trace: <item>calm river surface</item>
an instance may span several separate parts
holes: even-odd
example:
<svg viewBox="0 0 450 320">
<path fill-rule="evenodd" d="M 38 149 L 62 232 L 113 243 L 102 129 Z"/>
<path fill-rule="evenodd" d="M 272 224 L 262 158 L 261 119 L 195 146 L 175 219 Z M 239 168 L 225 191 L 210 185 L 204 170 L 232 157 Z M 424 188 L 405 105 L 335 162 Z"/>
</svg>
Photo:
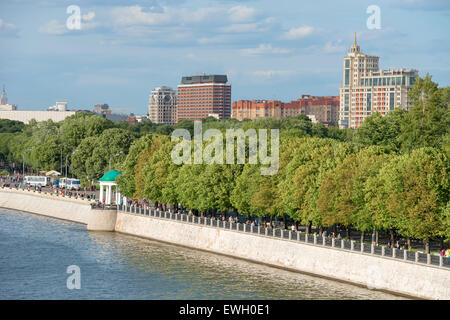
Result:
<svg viewBox="0 0 450 320">
<path fill-rule="evenodd" d="M 349 285 L 282 270 L 222 256 L 120 234 L 107 232 L 87 232 L 84 225 L 0 208 L 0 299 L 297 299 L 395 299 L 399 297 Z M 81 289 L 69 290 L 66 285 L 67 279 L 70 275 L 66 271 L 69 265 L 78 265 L 81 271 Z"/>
</svg>

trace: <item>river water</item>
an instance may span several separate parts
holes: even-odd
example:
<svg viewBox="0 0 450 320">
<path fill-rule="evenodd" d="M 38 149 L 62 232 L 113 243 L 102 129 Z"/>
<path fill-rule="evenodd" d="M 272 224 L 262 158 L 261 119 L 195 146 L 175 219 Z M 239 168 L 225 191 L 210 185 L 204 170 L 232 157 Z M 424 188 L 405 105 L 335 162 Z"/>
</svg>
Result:
<svg viewBox="0 0 450 320">
<path fill-rule="evenodd" d="M 399 297 L 350 285 L 283 270 L 210 253 L 111 232 L 87 232 L 85 226 L 78 224 L 26 213 L 0 208 L 0 299 L 214 299 L 398 299 Z M 75 265 L 80 268 L 80 289 L 67 289 L 67 279 L 72 275 L 67 272 L 67 266 Z"/>
</svg>

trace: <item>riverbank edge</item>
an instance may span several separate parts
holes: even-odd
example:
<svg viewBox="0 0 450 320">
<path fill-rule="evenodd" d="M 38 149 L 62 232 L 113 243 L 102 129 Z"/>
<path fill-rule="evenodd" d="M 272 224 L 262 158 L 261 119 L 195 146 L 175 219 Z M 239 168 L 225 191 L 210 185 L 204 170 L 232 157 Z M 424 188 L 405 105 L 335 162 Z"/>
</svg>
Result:
<svg viewBox="0 0 450 320">
<path fill-rule="evenodd" d="M 176 243 L 155 238 L 148 236 L 142 236 L 131 233 L 116 230 L 115 232 L 121 234 L 141 239 L 154 241 L 170 245 L 208 253 L 223 256 L 229 258 L 236 259 L 256 264 L 278 269 L 301 274 L 313 277 L 332 281 L 354 286 L 368 290 L 377 291 L 413 300 L 433 300 L 430 298 L 418 297 L 403 293 L 390 290 L 380 289 L 368 289 L 366 285 L 332 277 L 330 276 L 325 276 L 305 271 L 298 270 L 293 268 L 286 267 L 274 264 L 267 263 L 260 261 L 219 252 L 190 246 Z"/>
<path fill-rule="evenodd" d="M 184 222 L 137 215 L 116 211 L 114 231 L 137 237 L 159 241 L 171 244 L 245 260 L 251 262 L 331 280 L 414 299 L 450 299 L 450 288 L 438 284 L 450 283 L 450 272 L 446 270 L 439 270 L 432 272 L 433 269 L 418 265 L 411 265 L 405 268 L 406 263 L 392 261 L 382 262 L 383 259 L 314 246 L 233 231 L 189 224 Z M 0 195 L 11 195 L 7 197 L 0 197 L 0 207 L 28 212 L 54 218 L 80 223 L 87 225 L 92 215 L 102 215 L 101 210 L 95 214 L 88 203 L 74 203 L 72 199 L 57 198 L 50 196 L 44 197 L 39 194 L 28 194 L 22 191 L 0 189 Z M 375 267 L 375 271 L 379 270 L 375 278 L 383 274 L 392 274 L 389 282 L 379 278 L 379 283 L 375 283 L 369 278 L 361 279 L 361 271 L 357 276 L 352 269 L 364 269 L 373 272 L 369 267 L 378 265 L 388 265 Z M 83 207 L 82 211 L 86 213 L 82 222 L 79 218 L 74 219 L 73 205 Z M 415 284 L 415 289 L 408 290 L 408 286 L 400 286 L 403 290 L 398 290 L 401 282 L 407 278 L 411 284 Z M 63 210 L 64 215 L 47 212 L 49 201 L 56 210 Z M 427 289 L 425 294 L 416 289 L 419 278 Z M 38 202 L 38 205 L 32 205 L 32 210 L 26 210 L 24 203 Z M 249 246 L 257 255 L 252 254 L 247 251 L 237 250 Z M 269 252 L 276 258 L 268 259 L 263 252 Z M 16 194 L 22 196 L 22 201 L 19 199 L 12 194 Z M 306 255 L 314 258 L 305 260 Z M 302 265 L 301 260 L 309 262 Z M 69 202 L 71 209 L 66 208 Z M 289 251 L 288 256 L 282 255 Z M 23 196 L 29 199 L 24 201 Z M 425 280 L 424 275 L 429 279 Z"/>
</svg>

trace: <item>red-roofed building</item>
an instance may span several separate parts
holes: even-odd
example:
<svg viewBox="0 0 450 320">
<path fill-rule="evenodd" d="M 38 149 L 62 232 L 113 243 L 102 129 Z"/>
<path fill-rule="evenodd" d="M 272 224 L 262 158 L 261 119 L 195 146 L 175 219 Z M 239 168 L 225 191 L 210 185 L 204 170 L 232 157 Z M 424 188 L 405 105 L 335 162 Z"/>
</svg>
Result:
<svg viewBox="0 0 450 320">
<path fill-rule="evenodd" d="M 275 100 L 242 100 L 233 102 L 232 107 L 232 117 L 238 120 L 262 118 L 270 118 L 279 119 L 291 116 L 296 116 L 300 114 L 304 114 L 310 116 L 314 116 L 313 118 L 327 126 L 337 124 L 339 116 L 339 96 L 324 96 L 320 97 L 307 95 L 302 95 L 302 98 L 287 103 Z"/>
</svg>

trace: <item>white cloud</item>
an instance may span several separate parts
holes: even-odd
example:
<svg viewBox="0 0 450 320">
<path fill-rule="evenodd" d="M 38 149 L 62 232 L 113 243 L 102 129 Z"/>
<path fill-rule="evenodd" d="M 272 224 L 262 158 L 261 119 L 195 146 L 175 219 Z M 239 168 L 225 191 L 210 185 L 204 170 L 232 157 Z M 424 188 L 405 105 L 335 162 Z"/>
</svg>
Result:
<svg viewBox="0 0 450 320">
<path fill-rule="evenodd" d="M 145 12 L 141 6 L 135 5 L 135 6 L 115 8 L 111 11 L 113 18 L 113 23 L 120 25 L 159 25 L 168 23 L 172 21 L 171 15 L 167 12 L 169 8 L 164 8 L 164 12 Z"/>
<path fill-rule="evenodd" d="M 116 76 L 109 74 L 79 74 L 74 82 L 75 85 L 80 86 L 93 86 L 97 87 L 101 86 L 122 85 L 129 85 L 129 80 L 122 76 Z"/>
<path fill-rule="evenodd" d="M 162 25 L 173 24 L 180 25 L 189 23 L 218 22 L 223 22 L 230 21 L 234 23 L 245 23 L 253 20 L 256 14 L 256 9 L 240 5 L 228 9 L 224 8 L 209 7 L 205 8 L 199 8 L 195 10 L 190 10 L 185 8 L 169 7 L 167 6 L 146 8 L 138 5 L 113 8 L 110 12 L 114 24 L 123 26 L 126 25 Z"/>
<path fill-rule="evenodd" d="M 263 31 L 263 28 L 261 28 L 259 23 L 248 23 L 246 24 L 232 24 L 228 26 L 221 28 L 220 31 L 230 33 L 237 33 L 254 32 L 258 32 Z"/>
<path fill-rule="evenodd" d="M 331 53 L 340 52 L 345 53 L 346 47 L 342 44 L 342 40 L 337 40 L 339 41 L 333 42 L 330 41 L 325 44 L 324 51 L 327 53 Z"/>
<path fill-rule="evenodd" d="M 57 20 L 51 20 L 43 25 L 39 27 L 38 31 L 43 34 L 54 35 L 61 35 L 69 33 L 71 30 L 68 29 L 65 23 L 60 22 Z M 87 14 L 81 15 L 81 25 L 80 23 L 81 30 L 89 30 L 94 29 L 100 25 L 100 23 L 94 21 L 95 16 L 95 12 L 88 12 Z"/>
<path fill-rule="evenodd" d="M 225 27 L 218 29 L 222 32 L 229 33 L 238 33 L 259 32 L 263 32 L 268 30 L 273 27 L 273 25 L 275 21 L 275 19 L 271 17 L 264 19 L 263 21 L 250 23 L 238 23 L 229 25 Z"/>
<path fill-rule="evenodd" d="M 1 18 L 0 21 L 0 34 L 11 34 L 16 32 L 17 30 L 16 26 L 12 24 L 4 22 Z"/>
<path fill-rule="evenodd" d="M 277 76 L 283 77 L 290 76 L 296 73 L 295 71 L 291 70 L 260 70 L 252 72 L 252 75 L 259 77 L 270 78 Z"/>
<path fill-rule="evenodd" d="M 69 31 L 66 27 L 66 25 L 61 23 L 57 20 L 52 20 L 42 26 L 38 29 L 40 33 L 52 35 L 60 35 L 68 33 Z"/>
<path fill-rule="evenodd" d="M 93 12 L 88 12 L 88 14 L 82 15 L 82 20 L 86 21 L 90 21 L 94 19 L 95 17 L 95 13 Z"/>
<path fill-rule="evenodd" d="M 255 48 L 249 48 L 240 50 L 242 54 L 251 56 L 255 55 L 272 54 L 287 54 L 291 52 L 291 50 L 284 48 L 280 48 L 274 47 L 270 44 L 260 44 L 259 47 Z"/>
<path fill-rule="evenodd" d="M 219 37 L 215 36 L 217 37 L 206 38 L 208 37 L 203 37 L 198 39 L 197 42 L 197 43 L 202 44 L 212 44 L 223 43 L 224 41 L 223 37 Z"/>
<path fill-rule="evenodd" d="M 405 35 L 391 27 L 383 27 L 382 29 L 366 30 L 357 33 L 357 41 L 361 40 L 365 41 L 369 40 L 373 41 L 374 40 L 384 39 L 388 37 L 392 38 L 395 36 L 400 36 Z"/>
<path fill-rule="evenodd" d="M 447 0 L 431 0 L 433 1 L 427 0 L 400 0 L 395 3 L 396 6 L 408 9 L 429 10 L 436 10 L 443 11 L 450 10 L 450 2 Z"/>
<path fill-rule="evenodd" d="M 134 6 L 115 8 L 111 11 L 113 22 L 117 25 L 162 25 L 173 24 L 196 23 L 208 21 L 213 21 L 219 19 L 223 14 L 225 10 L 218 8 L 200 8 L 195 11 L 190 11 L 184 8 L 163 7 L 156 11 L 151 10 L 147 11 L 142 7 L 138 5 Z"/>
<path fill-rule="evenodd" d="M 100 26 L 100 23 L 93 21 L 95 17 L 95 13 L 93 12 L 88 12 L 88 14 L 82 15 L 81 18 L 81 29 L 84 30 L 89 30 L 94 29 L 99 26 Z"/>
<path fill-rule="evenodd" d="M 230 19 L 233 22 L 246 22 L 254 19 L 254 18 L 256 14 L 256 10 L 253 8 L 248 7 L 240 5 L 239 5 L 229 9 L 228 12 Z"/>
<path fill-rule="evenodd" d="M 284 33 L 283 38 L 292 40 L 302 38 L 311 35 L 315 30 L 313 27 L 309 26 L 301 26 L 303 27 L 295 28 L 291 28 L 288 32 Z"/>
</svg>

